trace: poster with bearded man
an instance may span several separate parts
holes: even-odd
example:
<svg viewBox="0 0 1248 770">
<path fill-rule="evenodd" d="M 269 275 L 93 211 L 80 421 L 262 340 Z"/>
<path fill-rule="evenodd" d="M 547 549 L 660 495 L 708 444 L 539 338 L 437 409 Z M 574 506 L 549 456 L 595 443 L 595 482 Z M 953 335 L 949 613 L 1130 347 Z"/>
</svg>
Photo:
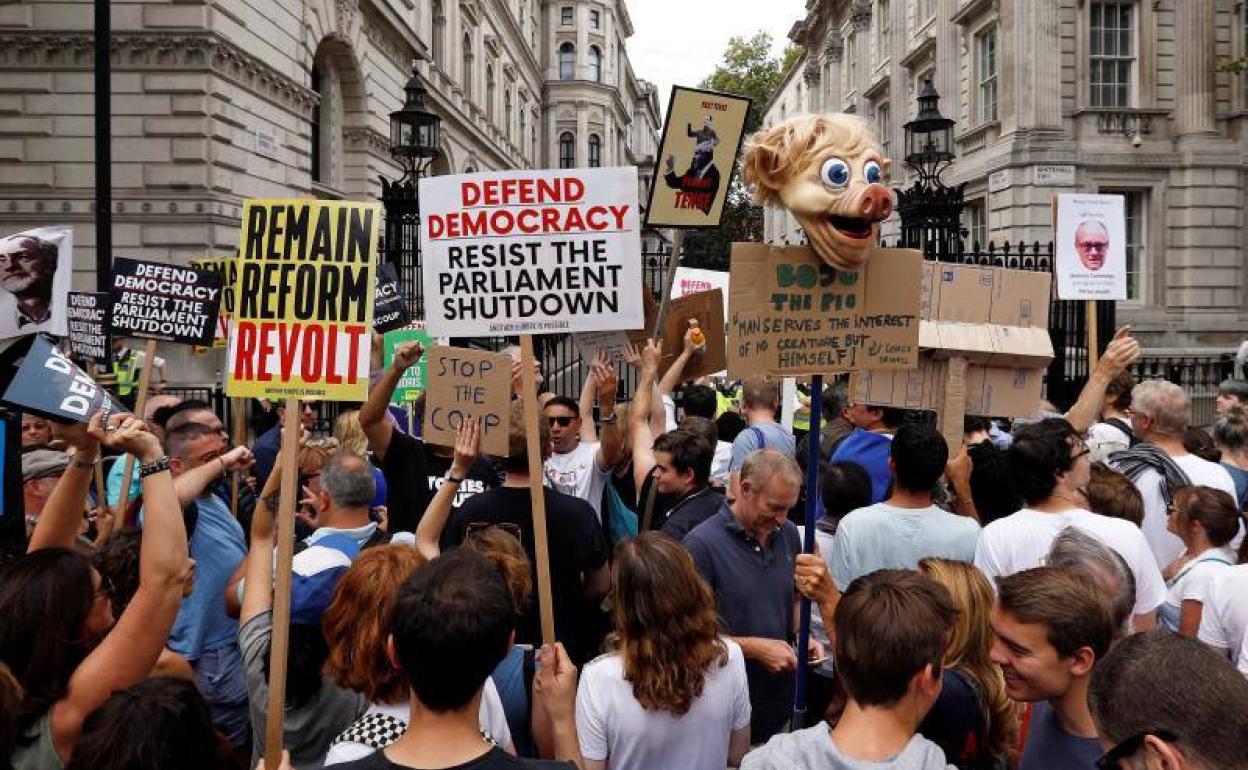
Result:
<svg viewBox="0 0 1248 770">
<path fill-rule="evenodd" d="M 0 238 L 0 340 L 43 332 L 61 336 L 67 335 L 66 308 L 72 277 L 72 231 L 64 227 L 41 227 Z"/>
</svg>

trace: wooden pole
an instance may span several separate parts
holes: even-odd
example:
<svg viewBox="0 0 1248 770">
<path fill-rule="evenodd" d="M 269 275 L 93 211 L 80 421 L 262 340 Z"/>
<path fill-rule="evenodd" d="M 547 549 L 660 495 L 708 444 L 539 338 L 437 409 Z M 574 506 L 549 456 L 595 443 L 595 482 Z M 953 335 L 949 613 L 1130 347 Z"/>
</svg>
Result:
<svg viewBox="0 0 1248 770">
<path fill-rule="evenodd" d="M 97 457 L 94 463 L 93 471 L 97 500 L 97 508 L 101 511 L 106 511 L 107 505 L 105 479 L 103 469 L 102 457 Z M 114 528 L 119 523 L 114 519 Z"/>
<path fill-rule="evenodd" d="M 414 401 L 408 401 L 406 410 L 407 414 L 407 432 L 409 436 L 414 436 Z"/>
<path fill-rule="evenodd" d="M 554 625 L 545 502 L 544 496 L 542 450 L 540 444 L 539 413 L 534 365 L 535 360 L 532 335 L 527 334 L 520 337 L 521 349 L 521 366 L 525 425 L 535 549 L 539 607 L 543 644 L 552 644 L 556 641 Z"/>
<path fill-rule="evenodd" d="M 655 339 L 659 338 L 668 306 L 683 246 L 683 230 L 677 229 L 673 231 L 672 250 L 671 256 L 663 282 L 659 307 L 653 328 L 650 336 Z"/>
<path fill-rule="evenodd" d="M 1099 357 L 1097 306 L 1097 300 L 1087 300 L 1086 306 L 1087 345 L 1088 355 L 1088 373 L 1089 379 L 1098 363 Z"/>
<path fill-rule="evenodd" d="M 135 417 L 142 419 L 146 404 L 149 389 L 151 373 L 155 365 L 156 340 L 148 339 L 145 344 L 143 366 L 140 374 L 139 389 L 136 398 Z M 124 515 L 127 508 L 129 492 L 131 486 L 133 467 L 135 459 L 133 455 L 127 454 L 125 458 L 118 507 L 115 514 L 115 526 L 120 529 L 125 523 Z"/>
<path fill-rule="evenodd" d="M 301 431 L 299 398 L 291 397 L 286 399 L 283 429 L 283 443 L 289 445 L 289 451 L 280 452 L 280 468 L 274 471 L 282 473 L 277 524 L 277 553 L 275 565 L 275 575 L 265 747 L 265 766 L 271 768 L 279 767 L 283 748 L 285 691 L 290 622 L 292 567 L 295 520 L 294 515 L 298 476 L 298 453 L 295 448 L 300 438 Z"/>
<path fill-rule="evenodd" d="M 248 445 L 246 433 L 246 415 L 247 399 L 241 398 L 231 398 L 231 439 L 237 445 Z M 231 475 L 231 511 L 237 520 L 239 514 L 239 503 L 241 476 L 241 471 L 234 471 Z"/>
</svg>

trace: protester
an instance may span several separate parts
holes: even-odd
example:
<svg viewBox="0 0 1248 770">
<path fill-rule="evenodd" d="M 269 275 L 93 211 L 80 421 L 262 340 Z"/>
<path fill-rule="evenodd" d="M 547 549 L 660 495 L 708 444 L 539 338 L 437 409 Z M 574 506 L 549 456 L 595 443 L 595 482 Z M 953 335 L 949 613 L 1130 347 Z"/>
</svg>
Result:
<svg viewBox="0 0 1248 770">
<path fill-rule="evenodd" d="M 372 547 L 387 540 L 387 536 L 369 516 L 377 495 L 377 487 L 373 468 L 364 457 L 348 449 L 340 449 L 329 456 L 320 475 L 319 484 L 320 488 L 311 498 L 314 513 L 310 522 L 316 529 L 305 541 L 307 545 L 315 545 L 320 539 L 333 535 L 345 535 L 362 548 Z"/>
<path fill-rule="evenodd" d="M 368 440 L 361 426 L 359 418 L 359 411 L 354 409 L 342 411 L 334 422 L 333 436 L 342 448 L 348 449 L 362 456 L 366 455 L 368 450 Z"/>
<path fill-rule="evenodd" d="M 45 418 L 29 413 L 23 413 L 21 424 L 21 449 L 23 453 L 32 450 L 46 448 L 54 441 L 50 422 Z"/>
<path fill-rule="evenodd" d="M 1112 453 L 1128 449 L 1137 441 L 1133 435 L 1129 416 L 1132 400 L 1132 391 L 1135 385 L 1135 378 L 1128 370 L 1122 370 L 1106 385 L 1104 401 L 1100 414 L 1100 419 L 1088 428 L 1086 440 L 1091 453 L 1090 457 L 1093 463 L 1104 463 Z"/>
<path fill-rule="evenodd" d="M 1233 406 L 1223 411 L 1215 422 L 1213 435 L 1216 444 L 1222 454 L 1221 465 L 1230 475 L 1235 486 L 1235 493 L 1242 511 L 1248 511 L 1248 408 L 1241 406 Z"/>
<path fill-rule="evenodd" d="M 1232 408 L 1237 406 L 1248 410 L 1248 379 L 1242 379 L 1231 377 L 1220 383 L 1218 389 L 1218 393 L 1215 399 L 1215 413 L 1220 417 Z"/>
<path fill-rule="evenodd" d="M 208 706 L 193 683 L 179 678 L 158 677 L 145 679 L 111 694 L 105 702 L 85 719 L 73 756 L 65 766 L 66 770 L 215 770 L 242 770 L 226 740 L 215 730 Z"/>
<path fill-rule="evenodd" d="M 1235 563 L 1235 554 L 1226 547 L 1240 527 L 1240 518 L 1233 499 L 1224 492 L 1206 487 L 1183 487 L 1176 491 L 1170 510 L 1168 530 L 1183 541 L 1186 554 L 1166 569 L 1168 596 L 1159 611 L 1159 624 L 1161 628 L 1193 638 L 1197 637 L 1204 603 L 1208 597 L 1210 585 L 1217 575 Z"/>
<path fill-rule="evenodd" d="M 1171 770 L 1241 770 L 1248 765 L 1248 681 L 1237 675 L 1218 655 L 1197 642 L 1169 634 L 1149 633 L 1126 638 L 1095 666 L 1088 689 L 1088 704 L 1105 753 L 1096 766 L 1116 770 L 1135 767 L 1164 768 Z"/>
<path fill-rule="evenodd" d="M 32 449 L 23 453 L 21 458 L 22 472 L 23 507 L 26 519 L 26 530 L 28 539 L 37 524 L 43 510 L 71 462 L 70 456 L 62 451 L 50 449 Z M 82 515 L 86 510 L 79 511 L 79 524 L 82 525 Z"/>
<path fill-rule="evenodd" d="M 780 409 L 780 383 L 763 378 L 753 378 L 743 383 L 742 412 L 748 426 L 738 434 L 733 442 L 730 470 L 732 480 L 730 486 L 736 488 L 745 459 L 753 452 L 762 449 L 770 449 L 790 458 L 795 458 L 795 440 L 791 431 L 776 422 L 776 416 Z"/>
<path fill-rule="evenodd" d="M 611 652 L 589 663 L 582 672 L 577 699 L 577 729 L 587 770 L 614 768 L 642 770 L 655 767 L 713 767 L 738 764 L 749 744 L 750 703 L 743 656 L 737 643 L 719 636 L 714 598 L 698 574 L 688 553 L 674 539 L 659 533 L 644 533 L 617 548 L 613 573 L 616 631 Z"/>
<path fill-rule="evenodd" d="M 699 525 L 727 506 L 724 496 L 709 488 L 709 478 L 713 449 L 703 436 L 679 429 L 658 437 L 654 442 L 656 492 L 675 498 L 675 502 L 668 508 L 660 529 L 678 541 Z"/>
<path fill-rule="evenodd" d="M 1007 450 L 989 442 L 981 442 L 967 448 L 967 455 L 971 463 L 967 484 L 973 503 L 976 518 L 983 527 L 1024 507 L 1025 503 L 1012 484 L 1009 471 Z"/>
<path fill-rule="evenodd" d="M 252 470 L 258 488 L 262 488 L 275 467 L 281 440 L 281 431 L 284 423 L 285 405 L 277 405 L 273 411 L 276 418 L 275 424 L 259 436 L 252 445 L 252 451 L 255 458 L 255 464 Z M 310 430 L 315 420 L 315 413 L 310 402 L 300 401 L 300 421 L 304 429 Z M 176 429 L 176 424 L 170 424 L 167 429 L 172 430 Z"/>
<path fill-rule="evenodd" d="M 1144 519 L 1144 508 L 1143 499 L 1139 491 L 1125 475 L 1114 470 L 1102 462 L 1093 462 L 1090 467 L 1089 481 L 1084 488 L 1083 493 L 1087 509 L 1098 514 L 1131 522 L 1137 527 L 1141 527 Z"/>
<path fill-rule="evenodd" d="M 417 364 L 424 351 L 418 342 L 409 342 L 396 346 L 391 362 L 375 385 L 369 389 L 368 399 L 360 409 L 359 421 L 368 439 L 369 448 L 379 463 L 388 489 L 388 529 L 390 533 L 415 531 L 420 519 L 432 498 L 429 486 L 429 466 L 426 446 L 419 440 L 396 429 L 388 417 L 388 406 L 400 379 L 409 368 Z"/>
<path fill-rule="evenodd" d="M 682 407 L 685 419 L 694 418 L 704 418 L 714 425 L 717 415 L 717 397 L 715 389 L 706 385 L 689 385 L 683 391 Z M 717 434 L 710 476 L 712 487 L 722 490 L 727 488 L 729 482 L 732 448 L 732 442 L 721 440 Z"/>
<path fill-rule="evenodd" d="M 957 613 L 948 591 L 928 577 L 913 572 L 884 570 L 862 577 L 849 586 L 834 612 L 837 669 L 848 695 L 848 703 L 834 730 L 821 720 L 816 726 L 772 737 L 767 744 L 745 756 L 741 770 L 856 770 L 869 767 L 875 770 L 944 770 L 950 768 L 940 747 L 916 732 L 941 692 L 942 663 Z"/>
<path fill-rule="evenodd" d="M 1089 578 L 1071 569 L 1055 567 L 1038 567 L 1001 578 L 998 584 L 998 600 L 991 619 L 995 639 L 990 657 L 1003 669 L 1007 692 L 1013 700 L 1034 704 L 1019 770 L 1050 770 L 1054 768 L 1093 770 L 1100 753 L 1095 726 L 1088 709 L 1087 688 L 1094 665 L 1107 653 L 1117 632 L 1109 599 Z"/>
<path fill-rule="evenodd" d="M 855 429 L 844 438 L 831 457 L 831 462 L 846 461 L 858 463 L 867 471 L 872 480 L 872 504 L 881 502 L 887 497 L 891 474 L 889 469 L 890 447 L 894 432 L 901 426 L 904 419 L 904 411 L 893 407 L 884 407 L 855 402 L 847 408 L 845 415 Z"/>
<path fill-rule="evenodd" d="M 582 499 L 589 503 L 601 521 L 601 502 L 610 469 L 622 459 L 623 447 L 618 425 L 619 415 L 613 413 L 618 382 L 614 365 L 600 360 L 585 380 L 580 403 L 562 395 L 550 399 L 543 405 L 543 413 L 549 427 L 552 451 L 544 463 L 545 478 L 551 487 L 561 493 Z M 596 396 L 603 435 L 600 443 L 592 418 L 592 403 Z"/>
<path fill-rule="evenodd" d="M 361 693 L 369 704 L 363 715 L 334 738 L 325 757 L 325 766 L 337 765 L 366 757 L 394 743 L 407 729 L 411 710 L 409 684 L 405 677 L 413 674 L 395 665 L 388 653 L 388 640 L 401 611 L 396 606 L 401 588 L 410 577 L 424 568 L 425 558 L 409 546 L 401 544 L 376 547 L 363 552 L 340 579 L 331 602 L 323 613 L 322 626 L 330 652 L 324 672 L 340 686 Z M 487 680 L 484 695 L 476 712 L 478 729 L 505 747 L 510 747 L 511 741 L 506 717 L 496 689 Z M 436 618 L 434 624 L 446 624 L 451 618 Z M 452 666 L 448 659 L 436 665 Z"/>
<path fill-rule="evenodd" d="M 1061 418 L 1048 418 L 1017 430 L 1008 454 L 1008 465 L 1013 485 L 1029 506 L 985 526 L 976 547 L 974 563 L 990 580 L 1039 566 L 1060 531 L 1071 525 L 1091 534 L 1122 555 L 1130 567 L 1136 583 L 1134 628 L 1145 631 L 1155 623 L 1155 611 L 1165 599 L 1165 584 L 1142 532 L 1129 522 L 1098 515 L 1079 507 L 1080 489 L 1086 487 L 1090 476 L 1088 450 L 1069 423 Z"/>
<path fill-rule="evenodd" d="M 919 734 L 940 746 L 949 761 L 961 770 L 975 770 L 1006 765 L 1018 733 L 1017 705 L 1007 695 L 1002 670 L 990 660 L 992 640 L 991 616 L 994 600 L 992 587 L 982 573 L 966 562 L 939 558 L 922 558 L 917 570 L 947 589 L 958 614 L 940 670 L 942 686 L 939 697 L 918 728 Z"/>
<path fill-rule="evenodd" d="M 515 619 L 513 599 L 499 570 L 484 557 L 463 548 L 440 557 L 414 573 L 399 589 L 395 601 L 386 659 L 409 684 L 411 705 L 403 734 L 387 746 L 364 757 L 341 765 L 344 770 L 390 770 L 394 768 L 414 768 L 470 766 L 475 770 L 533 767 L 572 767 L 510 757 L 488 736 L 482 736 L 478 715 L 490 674 L 504 657 L 511 643 Z M 557 756 L 580 759 L 573 738 L 571 744 L 556 744 Z"/>
<path fill-rule="evenodd" d="M 1183 541 L 1166 530 L 1168 507 L 1177 488 L 1188 485 L 1207 486 L 1235 495 L 1234 481 L 1224 467 L 1189 453 L 1183 446 L 1183 435 L 1190 421 L 1190 400 L 1181 387 L 1169 382 L 1151 380 L 1139 384 L 1133 389 L 1131 419 L 1134 433 L 1142 442 L 1131 449 L 1110 458 L 1110 466 L 1130 477 L 1142 495 L 1145 511 L 1142 529 L 1159 567 L 1165 568 L 1183 553 Z"/>
<path fill-rule="evenodd" d="M 841 520 L 835 536 L 830 561 L 832 574 L 838 590 L 844 591 L 857 578 L 881 569 L 915 569 L 923 557 L 938 557 L 970 562 L 974 559 L 980 528 L 974 519 L 949 513 L 933 504 L 932 491 L 947 466 L 948 450 L 944 438 L 933 428 L 918 424 L 908 424 L 898 429 L 890 444 L 889 469 L 893 478 L 891 493 L 886 501 L 850 513 Z"/>
<path fill-rule="evenodd" d="M 854 427 L 845 415 L 848 404 L 848 386 L 844 383 L 838 382 L 823 387 L 821 399 L 821 423 L 819 441 L 819 456 L 821 465 L 830 463 L 833 454 L 842 441 L 853 431 Z M 811 438 L 808 434 L 796 446 L 796 458 L 804 472 L 809 455 L 809 442 Z"/>
<path fill-rule="evenodd" d="M 1239 564 L 1221 571 L 1210 584 L 1206 600 L 1202 605 L 1201 623 L 1198 632 L 1199 639 L 1236 663 L 1248 634 L 1248 561 L 1241 550 Z M 1248 661 L 1239 662 L 1242 671 L 1248 676 Z"/>
<path fill-rule="evenodd" d="M 794 634 L 794 574 L 796 555 L 802 550 L 797 528 L 787 520 L 788 511 L 795 505 L 802 480 L 800 470 L 793 459 L 776 450 L 759 450 L 749 455 L 739 469 L 739 495 L 732 505 L 692 530 L 683 541 L 703 578 L 710 584 L 724 628 L 740 646 L 745 656 L 752 712 L 751 727 L 752 741 L 763 742 L 782 729 L 791 712 L 796 654 L 790 642 Z M 822 646 L 812 640 L 813 658 L 822 657 Z"/>
<path fill-rule="evenodd" d="M 138 394 L 137 390 L 145 364 L 146 353 L 129 347 L 127 339 L 115 335 L 112 340 L 111 371 L 115 379 L 114 392 L 121 404 L 133 411 Z M 163 357 L 153 356 L 153 372 L 149 378 L 149 387 L 158 393 L 166 381 L 165 372 L 166 361 Z"/>
<path fill-rule="evenodd" d="M 139 420 L 123 414 L 112 415 L 104 426 L 101 413 L 92 418 L 89 428 L 80 424 L 65 429 L 65 438 L 84 457 L 95 457 L 101 443 L 110 449 L 134 453 L 145 465 L 140 484 L 149 506 L 141 555 L 141 582 L 132 601 L 115 625 L 107 588 L 86 557 L 72 548 L 91 474 L 88 466 L 67 469 L 33 533 L 27 555 L 0 567 L 0 662 L 7 666 L 24 691 L 17 726 L 21 736 L 9 760 L 15 770 L 42 770 L 62 767 L 74 752 L 85 718 L 108 699 L 112 692 L 135 684 L 151 673 L 176 617 L 188 564 L 186 534 L 172 482 L 158 441 Z"/>
</svg>

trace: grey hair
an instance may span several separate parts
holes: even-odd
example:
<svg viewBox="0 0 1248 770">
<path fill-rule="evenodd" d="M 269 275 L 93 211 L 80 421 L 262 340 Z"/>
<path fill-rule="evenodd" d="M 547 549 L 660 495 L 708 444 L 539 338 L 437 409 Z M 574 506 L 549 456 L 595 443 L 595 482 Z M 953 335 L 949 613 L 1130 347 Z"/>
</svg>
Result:
<svg viewBox="0 0 1248 770">
<path fill-rule="evenodd" d="M 770 479 L 778 477 L 793 488 L 801 488 L 803 481 L 802 471 L 794 459 L 776 450 L 760 449 L 752 452 L 746 457 L 741 467 L 740 474 L 741 481 L 751 481 L 754 488 L 759 488 L 768 483 Z"/>
<path fill-rule="evenodd" d="M 370 506 L 376 495 L 376 483 L 370 463 L 362 456 L 350 450 L 340 450 L 333 453 L 327 461 L 322 471 L 321 484 L 333 503 L 344 508 L 356 508 Z"/>
<path fill-rule="evenodd" d="M 1189 424 L 1191 415 L 1190 400 L 1184 390 L 1178 385 L 1162 380 L 1148 380 L 1136 385 L 1132 392 L 1132 409 L 1153 418 L 1155 422 L 1153 432 L 1166 436 L 1181 437 Z"/>
<path fill-rule="evenodd" d="M 1087 576 L 1111 596 L 1115 624 L 1124 631 L 1132 615 L 1135 603 L 1136 581 L 1131 569 L 1122 556 L 1093 536 L 1075 527 L 1065 527 L 1054 539 L 1046 560 L 1046 566 L 1070 568 Z"/>
</svg>

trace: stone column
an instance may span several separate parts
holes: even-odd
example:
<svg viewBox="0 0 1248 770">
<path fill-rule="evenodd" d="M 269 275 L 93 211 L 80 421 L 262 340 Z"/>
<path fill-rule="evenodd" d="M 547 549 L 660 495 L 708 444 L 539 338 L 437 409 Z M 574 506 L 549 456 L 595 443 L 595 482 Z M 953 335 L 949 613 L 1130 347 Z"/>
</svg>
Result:
<svg viewBox="0 0 1248 770">
<path fill-rule="evenodd" d="M 578 168 L 586 167 L 588 163 L 587 151 L 589 131 L 588 126 L 588 103 L 582 99 L 576 101 L 576 117 L 575 158 L 574 166 Z"/>
<path fill-rule="evenodd" d="M 998 32 L 998 55 L 1007 47 L 1005 35 L 1012 35 L 1014 42 L 1013 71 L 1001 67 L 1005 60 L 998 63 L 999 81 L 1003 84 L 1008 77 L 1015 83 L 1017 127 L 1025 128 L 1060 129 L 1062 125 L 1061 112 L 1061 48 L 1060 15 L 1057 3 L 1028 0 L 1015 0 L 1013 7 L 1013 30 L 1003 23 Z M 976 55 L 973 42 L 971 55 Z"/>
<path fill-rule="evenodd" d="M 1176 57 L 1176 82 L 1177 100 L 1175 115 L 1178 136 L 1216 133 L 1215 120 L 1215 0 L 1184 0 L 1176 5 L 1176 50 L 1182 53 Z"/>
</svg>

